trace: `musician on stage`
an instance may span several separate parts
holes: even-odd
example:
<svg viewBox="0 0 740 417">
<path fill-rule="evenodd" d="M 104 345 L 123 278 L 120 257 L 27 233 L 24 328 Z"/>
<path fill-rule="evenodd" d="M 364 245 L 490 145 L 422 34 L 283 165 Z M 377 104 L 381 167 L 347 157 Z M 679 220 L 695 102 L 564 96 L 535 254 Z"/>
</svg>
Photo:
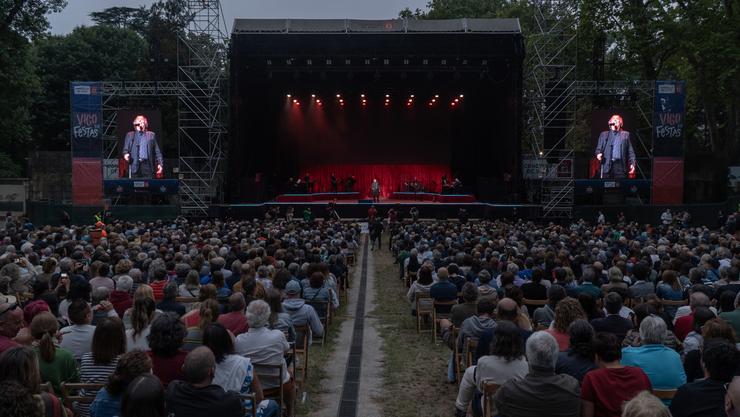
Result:
<svg viewBox="0 0 740 417">
<path fill-rule="evenodd" d="M 609 130 L 601 132 L 595 152 L 596 158 L 601 162 L 601 178 L 616 179 L 623 179 L 635 172 L 636 160 L 635 153 L 630 141 L 630 135 L 628 131 L 622 130 L 623 121 L 620 115 L 613 115 L 608 122 Z"/>
<path fill-rule="evenodd" d="M 148 131 L 148 121 L 146 117 L 142 115 L 137 115 L 133 121 L 134 131 L 130 131 L 126 134 L 122 151 L 124 160 L 128 163 L 129 173 L 129 178 L 153 178 L 154 174 L 161 175 L 163 172 L 163 156 L 156 140 L 156 136 L 154 132 Z"/>
<path fill-rule="evenodd" d="M 350 175 L 346 180 L 346 191 L 348 192 L 352 192 L 354 191 L 354 187 L 356 183 L 356 178 L 352 175 Z"/>
<path fill-rule="evenodd" d="M 374 203 L 375 202 L 379 202 L 380 190 L 380 185 L 377 179 L 378 178 L 374 178 L 371 184 L 371 195 Z"/>
<path fill-rule="evenodd" d="M 332 173 L 330 177 L 331 192 L 333 193 L 337 193 L 338 191 L 338 181 L 334 173 Z"/>
</svg>

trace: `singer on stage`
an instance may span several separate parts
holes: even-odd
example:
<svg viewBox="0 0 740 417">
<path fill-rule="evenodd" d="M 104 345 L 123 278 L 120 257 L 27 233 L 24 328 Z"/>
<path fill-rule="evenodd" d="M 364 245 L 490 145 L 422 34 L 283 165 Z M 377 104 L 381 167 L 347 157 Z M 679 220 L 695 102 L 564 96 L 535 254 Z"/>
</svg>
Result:
<svg viewBox="0 0 740 417">
<path fill-rule="evenodd" d="M 152 178 L 154 173 L 160 176 L 163 172 L 163 157 L 157 142 L 155 133 L 148 130 L 148 120 L 142 115 L 137 115 L 133 121 L 134 131 L 127 132 L 124 142 L 123 151 L 123 157 L 126 161 L 128 165 L 129 178 Z"/>
<path fill-rule="evenodd" d="M 600 177 L 606 179 L 623 179 L 627 177 L 627 174 L 634 175 L 636 164 L 636 160 L 635 153 L 630 141 L 630 136 L 629 132 L 622 130 L 623 121 L 620 115 L 613 115 L 608 121 L 609 131 L 601 132 L 595 152 L 596 158 L 601 162 Z"/>
</svg>

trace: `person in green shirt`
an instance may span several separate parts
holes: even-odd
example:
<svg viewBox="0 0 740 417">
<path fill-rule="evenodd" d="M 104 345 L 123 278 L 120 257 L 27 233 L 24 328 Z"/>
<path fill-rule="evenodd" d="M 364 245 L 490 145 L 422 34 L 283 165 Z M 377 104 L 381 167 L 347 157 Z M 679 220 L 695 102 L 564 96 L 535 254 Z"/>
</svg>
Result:
<svg viewBox="0 0 740 417">
<path fill-rule="evenodd" d="M 73 354 L 69 351 L 56 345 L 55 340 L 58 329 L 58 323 L 55 317 L 49 312 L 44 312 L 35 316 L 30 325 L 30 331 L 34 339 L 33 348 L 38 357 L 39 369 L 41 377 L 43 382 L 50 382 L 54 390 L 58 395 L 61 394 L 61 384 L 64 382 L 79 382 L 79 372 L 76 361 Z"/>
<path fill-rule="evenodd" d="M 303 212 L 303 218 L 305 222 L 312 222 L 313 220 L 313 215 L 311 210 L 310 207 L 306 207 Z"/>
<path fill-rule="evenodd" d="M 731 311 L 725 312 L 720 313 L 719 317 L 729 323 L 733 328 L 735 332 L 736 336 L 736 341 L 740 341 L 740 293 L 738 293 L 735 298 L 734 303 L 735 310 Z"/>
</svg>

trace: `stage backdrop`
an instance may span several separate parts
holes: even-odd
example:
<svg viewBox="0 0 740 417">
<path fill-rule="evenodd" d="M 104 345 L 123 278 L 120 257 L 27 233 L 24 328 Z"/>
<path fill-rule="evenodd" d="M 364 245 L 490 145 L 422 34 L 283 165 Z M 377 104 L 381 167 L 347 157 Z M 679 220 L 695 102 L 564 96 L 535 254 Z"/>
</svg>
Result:
<svg viewBox="0 0 740 417">
<path fill-rule="evenodd" d="M 103 132 L 102 123 L 102 97 L 101 86 L 99 82 L 70 82 L 70 91 L 71 112 L 70 117 L 71 128 L 72 184 L 73 204 L 78 205 L 85 205 L 100 204 L 103 195 L 102 182 L 102 136 Z"/>
<path fill-rule="evenodd" d="M 133 121 L 137 115 L 144 115 L 148 121 L 148 130 L 155 133 L 157 142 L 161 151 L 163 147 L 161 131 L 161 113 L 159 109 L 124 109 L 118 111 L 117 117 L 116 136 L 118 139 L 117 153 L 118 161 L 118 178 L 126 178 L 126 164 L 122 154 L 122 150 L 127 132 L 134 130 L 133 125 Z M 167 173 L 168 167 L 164 167 L 164 172 Z M 168 156 L 163 154 L 165 160 Z"/>
</svg>

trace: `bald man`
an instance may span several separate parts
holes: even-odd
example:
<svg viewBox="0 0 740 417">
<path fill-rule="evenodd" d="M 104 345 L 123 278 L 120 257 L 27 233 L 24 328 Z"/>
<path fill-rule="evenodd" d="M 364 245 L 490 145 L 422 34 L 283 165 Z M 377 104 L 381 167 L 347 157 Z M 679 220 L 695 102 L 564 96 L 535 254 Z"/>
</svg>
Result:
<svg viewBox="0 0 740 417">
<path fill-rule="evenodd" d="M 167 386 L 166 399 L 167 412 L 178 417 L 196 417 L 208 415 L 223 417 L 244 417 L 244 407 L 237 393 L 232 391 L 226 392 L 219 386 L 212 384 L 214 378 L 216 366 L 215 357 L 209 347 L 201 346 L 187 354 L 182 368 L 185 381 L 174 380 Z"/>
<path fill-rule="evenodd" d="M 18 333 L 23 326 L 23 311 L 17 303 L 13 302 L 14 303 L 0 303 L 0 353 L 13 347 L 20 346 L 13 339 Z"/>
<path fill-rule="evenodd" d="M 520 311 L 517 302 L 510 298 L 503 298 L 497 304 L 495 317 L 497 322 L 504 321 L 509 321 L 516 324 L 522 338 L 522 343 L 526 343 L 526 341 L 532 333 L 532 331 L 522 328 L 519 322 Z M 480 357 L 490 354 L 490 347 L 493 337 L 493 330 L 488 330 L 483 332 L 476 347 L 475 360 Z"/>
<path fill-rule="evenodd" d="M 728 417 L 740 417 L 740 378 L 735 377 L 732 382 L 728 385 L 724 403 L 725 403 L 725 411 Z"/>
</svg>

